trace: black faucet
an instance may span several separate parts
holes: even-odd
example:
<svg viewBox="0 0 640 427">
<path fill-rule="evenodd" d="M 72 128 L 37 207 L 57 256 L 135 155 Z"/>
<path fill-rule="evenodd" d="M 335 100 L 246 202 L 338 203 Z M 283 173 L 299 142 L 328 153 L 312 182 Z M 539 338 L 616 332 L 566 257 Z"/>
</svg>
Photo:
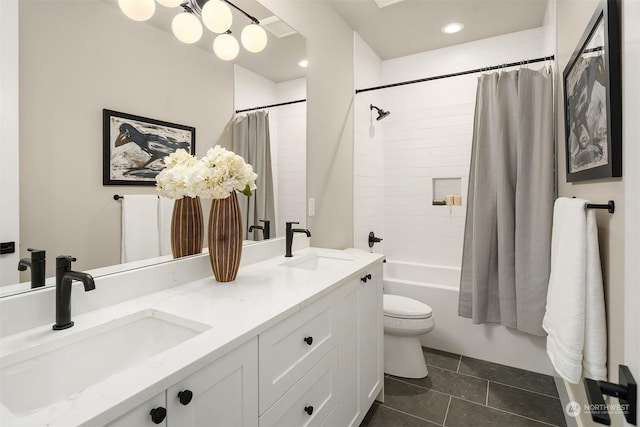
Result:
<svg viewBox="0 0 640 427">
<path fill-rule="evenodd" d="M 23 258 L 19 260 L 18 267 L 18 271 L 26 271 L 29 267 L 31 270 L 31 288 L 43 287 L 45 284 L 45 259 L 46 251 L 37 249 L 28 248 L 27 250 L 32 253 L 30 258 Z"/>
<path fill-rule="evenodd" d="M 306 233 L 307 237 L 311 237 L 311 233 L 306 229 L 293 229 L 292 226 L 294 224 L 299 224 L 299 222 L 286 222 L 286 250 L 285 257 L 292 257 L 292 251 L 293 233 Z"/>
<path fill-rule="evenodd" d="M 263 222 L 264 224 L 263 226 L 253 225 L 249 227 L 248 232 L 252 232 L 253 230 L 258 229 L 263 231 L 263 239 L 266 240 L 270 239 L 270 221 L 266 220 L 259 220 L 259 222 Z"/>
<path fill-rule="evenodd" d="M 83 282 L 85 291 L 95 290 L 95 285 L 93 277 L 87 273 L 71 271 L 71 263 L 77 259 L 70 256 L 58 256 L 56 259 L 56 322 L 53 326 L 53 330 L 63 330 L 71 327 L 75 324 L 71 319 L 71 283 L 75 280 Z"/>
</svg>

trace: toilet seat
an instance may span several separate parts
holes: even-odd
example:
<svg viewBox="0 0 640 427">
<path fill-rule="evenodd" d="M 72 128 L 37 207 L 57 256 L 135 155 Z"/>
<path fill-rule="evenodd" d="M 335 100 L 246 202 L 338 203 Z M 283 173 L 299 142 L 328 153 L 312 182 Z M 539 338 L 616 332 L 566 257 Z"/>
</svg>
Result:
<svg viewBox="0 0 640 427">
<path fill-rule="evenodd" d="M 432 308 L 426 304 L 413 299 L 398 295 L 384 294 L 383 297 L 383 308 L 384 316 L 387 317 L 403 319 L 427 319 L 432 317 Z"/>
</svg>

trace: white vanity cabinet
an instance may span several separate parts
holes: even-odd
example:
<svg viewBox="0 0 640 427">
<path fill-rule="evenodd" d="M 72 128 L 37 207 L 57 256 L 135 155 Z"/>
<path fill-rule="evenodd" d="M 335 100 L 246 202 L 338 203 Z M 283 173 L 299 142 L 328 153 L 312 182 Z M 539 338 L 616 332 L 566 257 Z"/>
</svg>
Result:
<svg viewBox="0 0 640 427">
<path fill-rule="evenodd" d="M 230 352 L 151 399 L 107 425 L 124 427 L 161 426 L 173 427 L 196 426 L 245 426 L 249 427 L 258 425 L 258 362 L 257 337 Z M 158 411 L 152 415 L 151 411 Z"/>
<path fill-rule="evenodd" d="M 370 265 L 330 292 L 263 331 L 249 341 L 170 387 L 165 392 L 114 421 L 112 426 L 153 426 L 150 411 L 156 408 L 166 408 L 166 418 L 159 423 L 168 427 L 187 426 L 239 427 L 243 426 L 330 427 L 358 426 L 383 386 L 382 264 L 378 262 Z"/>
</svg>

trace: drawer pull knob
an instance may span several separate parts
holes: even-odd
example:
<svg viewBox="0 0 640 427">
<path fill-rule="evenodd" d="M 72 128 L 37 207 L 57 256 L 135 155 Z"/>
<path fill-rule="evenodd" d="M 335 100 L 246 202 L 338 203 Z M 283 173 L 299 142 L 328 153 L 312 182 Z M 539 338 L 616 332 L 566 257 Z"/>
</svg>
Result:
<svg viewBox="0 0 640 427">
<path fill-rule="evenodd" d="M 187 390 L 182 391 L 178 392 L 178 396 L 179 402 L 183 405 L 188 405 L 191 401 L 193 397 L 193 392 L 187 389 Z"/>
<path fill-rule="evenodd" d="M 151 419 L 154 424 L 160 424 L 165 420 L 167 412 L 165 408 L 163 407 L 157 407 L 159 408 L 155 408 L 150 411 Z"/>
<path fill-rule="evenodd" d="M 313 406 L 306 406 L 304 409 L 304 410 L 308 415 L 312 415 L 314 409 Z"/>
<path fill-rule="evenodd" d="M 368 278 L 365 276 L 360 279 L 360 280 L 365 283 L 367 282 Z"/>
<path fill-rule="evenodd" d="M 313 337 L 309 336 L 310 337 L 305 337 L 304 340 L 308 345 L 312 345 L 313 341 Z"/>
<path fill-rule="evenodd" d="M 367 279 L 372 279 L 372 275 L 370 274 L 368 274 L 366 275 Z"/>
</svg>

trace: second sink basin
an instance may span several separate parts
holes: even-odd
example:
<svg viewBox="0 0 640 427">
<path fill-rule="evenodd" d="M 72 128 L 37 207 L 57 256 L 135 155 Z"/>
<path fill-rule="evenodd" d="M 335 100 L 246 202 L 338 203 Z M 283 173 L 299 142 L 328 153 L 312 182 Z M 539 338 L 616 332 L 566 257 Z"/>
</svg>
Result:
<svg viewBox="0 0 640 427">
<path fill-rule="evenodd" d="M 318 253 L 313 253 L 299 257 L 295 257 L 291 260 L 281 264 L 282 266 L 310 270 L 328 270 L 342 267 L 355 260 L 355 257 L 347 254 L 335 253 L 326 253 L 320 252 Z"/>
<path fill-rule="evenodd" d="M 3 357 L 0 361 L 0 381 L 2 385 L 1 402 L 13 415 L 22 416 L 74 395 L 110 376 L 148 359 L 205 331 L 209 326 L 153 309 L 147 309 L 76 333 L 63 336 L 59 339 Z"/>
</svg>

